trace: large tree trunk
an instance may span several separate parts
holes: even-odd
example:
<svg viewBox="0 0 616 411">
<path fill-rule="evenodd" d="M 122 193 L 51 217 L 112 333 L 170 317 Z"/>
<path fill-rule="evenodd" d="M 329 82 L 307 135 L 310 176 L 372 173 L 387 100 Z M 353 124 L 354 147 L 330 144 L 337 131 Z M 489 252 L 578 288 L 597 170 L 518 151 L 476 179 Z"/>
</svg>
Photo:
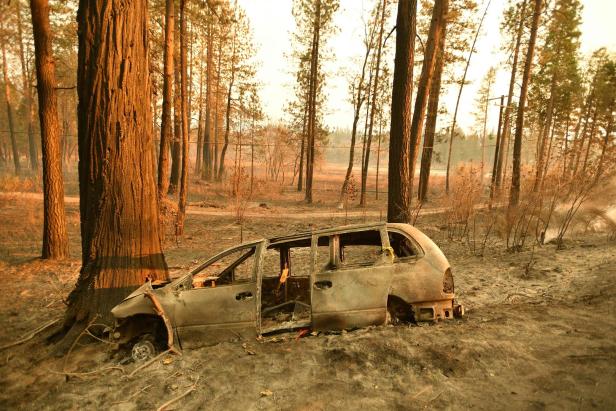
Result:
<svg viewBox="0 0 616 411">
<path fill-rule="evenodd" d="M 427 97 L 432 83 L 436 58 L 436 52 L 437 48 L 440 43 L 440 38 L 443 33 L 442 29 L 448 10 L 448 0 L 435 0 L 430 28 L 429 32 L 422 65 L 422 69 L 418 85 L 410 132 L 409 175 L 409 204 L 412 198 L 412 191 L 416 161 L 419 149 L 425 116 L 424 115 L 428 101 Z"/>
<path fill-rule="evenodd" d="M 317 104 L 318 84 L 319 51 L 321 16 L 321 0 L 316 0 L 315 17 L 313 29 L 313 39 L 311 57 L 309 97 L 308 130 L 308 137 L 306 177 L 306 186 L 305 201 L 310 204 L 313 200 L 313 185 L 314 167 L 315 147 L 317 128 Z"/>
<path fill-rule="evenodd" d="M 164 58 L 163 95 L 160 144 L 158 167 L 158 193 L 161 200 L 167 194 L 169 183 L 169 146 L 172 136 L 172 130 L 171 107 L 173 103 L 174 46 L 174 31 L 175 25 L 174 4 L 174 0 L 166 0 L 165 40 L 164 49 Z"/>
<path fill-rule="evenodd" d="M 453 143 L 453 139 L 455 134 L 455 129 L 456 123 L 460 100 L 464 85 L 466 84 L 466 78 L 471 59 L 475 49 L 475 45 L 482 27 L 483 23 L 491 2 L 491 0 L 489 0 L 476 31 L 473 42 L 470 49 L 462 79 L 460 84 L 451 126 L 446 170 L 446 193 L 449 194 L 450 182 L 450 177 L 451 159 Z"/>
<path fill-rule="evenodd" d="M 183 236 L 185 215 L 188 180 L 189 156 L 189 125 L 187 83 L 187 52 L 186 29 L 186 0 L 180 0 L 180 53 L 181 89 L 181 105 L 182 127 L 182 160 L 181 177 L 176 228 L 176 236 Z"/>
<path fill-rule="evenodd" d="M 514 141 L 513 157 L 512 180 L 509 202 L 510 206 L 515 206 L 519 203 L 521 170 L 521 153 L 525 108 L 529 83 L 530 83 L 532 62 L 533 61 L 534 51 L 538 28 L 541 14 L 542 0 L 535 0 L 534 13 L 523 76 L 522 83 L 518 105 L 518 109 L 516 121 L 516 127 Z"/>
<path fill-rule="evenodd" d="M 421 159 L 420 174 L 418 188 L 418 199 L 421 203 L 427 200 L 432 157 L 434 148 L 434 143 L 436 131 L 442 75 L 445 61 L 444 56 L 447 18 L 442 21 L 441 32 L 437 46 L 433 80 L 431 84 L 428 101 L 425 132 Z"/>
<path fill-rule="evenodd" d="M 0 41 L 2 49 L 3 69 L 3 76 L 5 88 L 5 95 L 7 114 L 9 130 L 15 174 L 20 175 L 21 168 L 18 148 L 14 129 L 12 105 L 11 106 L 10 86 L 7 69 L 5 43 L 4 41 Z"/>
<path fill-rule="evenodd" d="M 32 95 L 29 82 L 30 74 L 28 71 L 25 60 L 21 15 L 20 6 L 20 1 L 15 1 L 17 13 L 17 20 L 18 38 L 22 79 L 22 84 L 27 114 L 27 128 L 29 147 L 29 157 L 31 170 L 35 172 L 38 170 L 38 153 L 33 124 L 34 120 L 34 108 L 32 100 Z"/>
<path fill-rule="evenodd" d="M 396 33 L 396 43 L 391 111 L 389 162 L 388 169 L 388 204 L 387 221 L 408 223 L 410 219 L 409 176 L 410 110 L 412 94 L 416 13 L 417 0 L 399 0 L 397 14 Z"/>
<path fill-rule="evenodd" d="M 377 40 L 378 44 L 376 58 L 376 63 L 374 75 L 374 79 L 372 99 L 372 103 L 370 111 L 369 120 L 368 135 L 362 170 L 362 175 L 360 201 L 360 206 L 365 206 L 366 200 L 366 193 L 370 153 L 372 138 L 374 127 L 374 120 L 377 104 L 377 97 L 380 72 L 380 66 L 382 54 L 382 45 L 386 12 L 387 0 L 383 0 L 381 7 L 381 13 L 379 35 Z"/>
<path fill-rule="evenodd" d="M 31 0 L 30 4 L 32 17 L 34 39 L 40 125 L 43 167 L 44 215 L 43 232 L 42 259 L 60 259 L 68 256 L 68 237 L 67 233 L 64 203 L 64 190 L 60 142 L 60 129 L 57 108 L 55 68 L 52 52 L 51 32 L 49 22 L 49 8 L 47 0 Z"/>
<path fill-rule="evenodd" d="M 81 0 L 77 14 L 79 41 L 77 87 L 79 100 L 78 111 L 79 173 L 82 252 L 82 266 L 76 286 L 69 296 L 65 326 L 75 326 L 66 339 L 82 328 L 89 319 L 98 314 L 105 320 L 110 320 L 110 309 L 148 279 L 157 280 L 168 280 L 167 266 L 163 255 L 159 227 L 156 180 L 153 171 L 152 126 L 150 108 L 148 57 L 147 3 L 135 0 Z"/>
</svg>

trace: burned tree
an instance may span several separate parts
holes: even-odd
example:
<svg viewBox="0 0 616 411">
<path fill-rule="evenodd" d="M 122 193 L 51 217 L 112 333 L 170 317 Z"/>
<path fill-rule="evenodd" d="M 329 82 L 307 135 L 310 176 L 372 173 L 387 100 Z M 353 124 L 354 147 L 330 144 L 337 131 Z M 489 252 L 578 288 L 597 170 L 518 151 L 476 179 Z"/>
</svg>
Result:
<svg viewBox="0 0 616 411">
<path fill-rule="evenodd" d="M 52 53 L 51 31 L 49 21 L 49 6 L 47 0 L 30 0 L 34 36 L 35 56 L 41 137 L 43 168 L 44 213 L 42 259 L 56 259 L 68 257 L 68 240 L 64 204 L 64 189 L 60 143 L 60 129 L 58 117 L 56 92 L 55 65 Z"/>
<path fill-rule="evenodd" d="M 398 4 L 396 31 L 396 42 L 391 112 L 390 141 L 388 173 L 388 205 L 387 222 L 410 222 L 409 209 L 410 194 L 409 187 L 409 174 L 410 112 L 412 93 L 412 75 L 413 71 L 416 12 L 417 5 L 416 0 L 400 0 Z"/>
<path fill-rule="evenodd" d="M 94 315 L 99 314 L 108 319 L 110 309 L 146 280 L 166 280 L 168 276 L 160 239 L 156 185 L 154 173 L 148 59 L 147 3 L 133 0 L 129 1 L 81 0 L 77 16 L 79 40 L 77 86 L 79 100 L 78 116 L 79 173 L 82 256 L 82 266 L 76 286 L 69 296 L 64 329 L 71 327 L 64 341 L 70 341 Z"/>
</svg>

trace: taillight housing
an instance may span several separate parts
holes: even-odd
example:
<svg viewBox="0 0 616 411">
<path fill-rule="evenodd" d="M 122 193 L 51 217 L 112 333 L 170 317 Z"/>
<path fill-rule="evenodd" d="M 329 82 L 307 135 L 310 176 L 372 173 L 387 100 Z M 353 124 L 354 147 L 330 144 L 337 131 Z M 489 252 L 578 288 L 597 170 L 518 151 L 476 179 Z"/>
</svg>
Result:
<svg viewBox="0 0 616 411">
<path fill-rule="evenodd" d="M 454 293 L 454 282 L 451 270 L 451 268 L 449 268 L 445 271 L 443 279 L 443 292 L 446 293 Z"/>
</svg>

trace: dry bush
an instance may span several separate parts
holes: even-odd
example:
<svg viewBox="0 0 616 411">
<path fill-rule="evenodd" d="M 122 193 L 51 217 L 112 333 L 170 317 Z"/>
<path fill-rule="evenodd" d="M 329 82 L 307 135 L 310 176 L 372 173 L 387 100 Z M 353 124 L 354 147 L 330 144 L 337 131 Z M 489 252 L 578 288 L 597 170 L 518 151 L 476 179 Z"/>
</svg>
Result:
<svg viewBox="0 0 616 411">
<path fill-rule="evenodd" d="M 479 173 L 479 169 L 462 165 L 457 169 L 453 180 L 452 189 L 449 195 L 443 198 L 442 204 L 445 209 L 445 214 L 447 230 L 447 235 L 450 240 L 461 239 L 466 237 L 470 222 L 475 213 L 476 208 L 481 200 L 482 188 Z"/>
<path fill-rule="evenodd" d="M 234 170 L 228 183 L 228 190 L 237 223 L 243 225 L 244 214 L 252 197 L 252 193 L 250 187 L 250 176 L 246 171 L 244 167 L 236 167 Z"/>
<path fill-rule="evenodd" d="M 42 192 L 42 186 L 41 177 L 37 175 L 35 176 L 29 176 L 25 177 L 21 176 L 17 176 L 10 174 L 5 174 L 0 176 L 0 191 L 9 192 Z"/>
</svg>

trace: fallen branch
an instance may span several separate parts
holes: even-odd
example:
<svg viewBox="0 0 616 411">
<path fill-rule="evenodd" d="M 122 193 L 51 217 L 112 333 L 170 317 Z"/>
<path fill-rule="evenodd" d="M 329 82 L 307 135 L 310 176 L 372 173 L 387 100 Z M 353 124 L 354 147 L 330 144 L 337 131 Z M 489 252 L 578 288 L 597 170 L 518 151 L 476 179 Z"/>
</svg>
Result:
<svg viewBox="0 0 616 411">
<path fill-rule="evenodd" d="M 167 343 L 169 350 L 177 354 L 181 354 L 181 352 L 174 347 L 173 330 L 169 319 L 164 310 L 162 306 L 154 294 L 151 291 L 147 290 L 144 293 L 151 301 L 157 314 L 157 315 L 161 317 L 164 323 L 167 330 Z"/>
<path fill-rule="evenodd" d="M 138 367 L 133 370 L 128 376 L 130 378 L 137 372 L 147 367 L 153 363 L 164 355 L 169 353 L 173 350 L 169 349 L 165 351 L 154 357 Z"/>
<path fill-rule="evenodd" d="M 28 341 L 35 337 L 38 334 L 60 321 L 60 319 L 56 319 L 46 323 L 32 331 L 26 336 L 23 338 L 14 342 L 1 346 L 0 345 L 0 350 L 4 350 L 4 349 L 19 345 Z"/>
<path fill-rule="evenodd" d="M 124 369 L 122 367 L 118 366 L 111 366 L 107 367 L 104 367 L 93 371 L 87 372 L 74 372 L 60 371 L 56 371 L 48 369 L 48 371 L 54 374 L 64 375 L 67 376 L 72 376 L 80 378 L 91 375 L 101 372 L 111 370 L 118 370 L 124 373 Z"/>
<path fill-rule="evenodd" d="M 70 355 L 80 339 L 99 316 L 99 314 L 96 314 L 90 321 L 86 326 L 80 333 L 72 344 L 69 350 L 66 355 L 63 368 L 63 371 L 66 371 L 66 369 Z"/>
<path fill-rule="evenodd" d="M 168 406 L 175 402 L 185 397 L 195 390 L 197 384 L 199 380 L 198 376 L 197 379 L 193 385 L 186 391 L 182 394 L 166 402 L 160 406 L 157 410 L 158 411 L 162 411 Z"/>
</svg>

